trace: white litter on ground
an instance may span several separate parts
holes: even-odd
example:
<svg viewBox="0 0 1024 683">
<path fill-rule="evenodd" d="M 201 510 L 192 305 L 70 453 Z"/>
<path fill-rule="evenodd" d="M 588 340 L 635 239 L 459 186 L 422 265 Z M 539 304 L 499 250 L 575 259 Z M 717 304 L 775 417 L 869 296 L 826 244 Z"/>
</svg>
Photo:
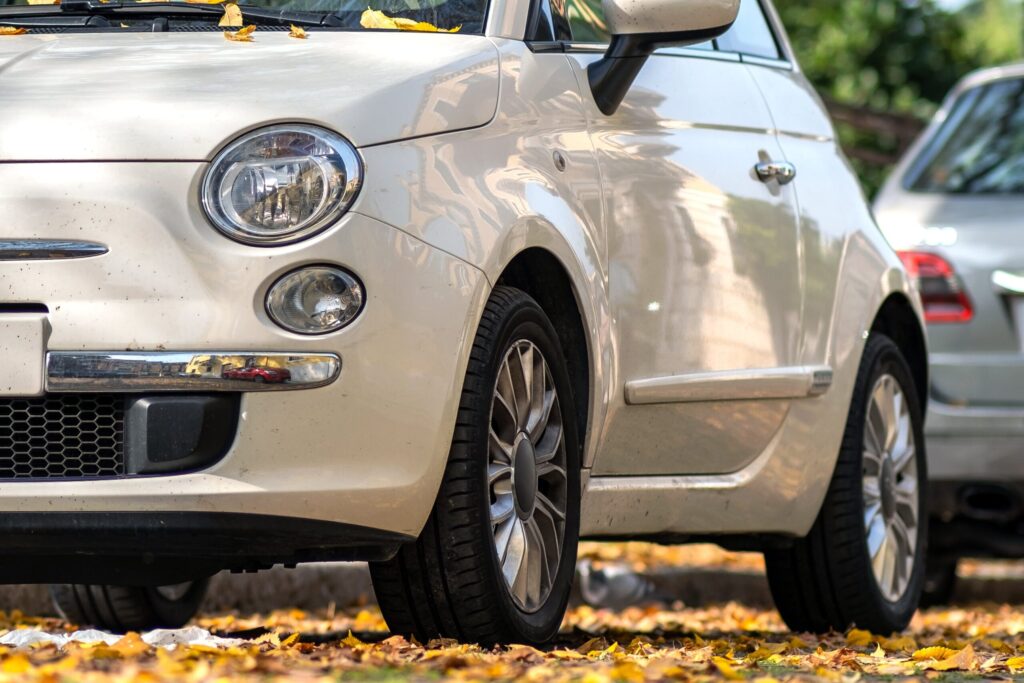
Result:
<svg viewBox="0 0 1024 683">
<path fill-rule="evenodd" d="M 119 641 L 123 636 L 99 630 L 82 630 L 69 633 L 52 633 L 37 629 L 17 629 L 0 636 L 0 645 L 15 648 L 27 648 L 40 643 L 53 644 L 61 649 L 71 642 L 93 644 L 101 642 L 109 646 Z M 142 633 L 141 638 L 144 642 L 152 646 L 172 650 L 181 645 L 196 645 L 219 648 L 226 648 L 239 645 L 246 642 L 240 639 L 215 636 L 208 631 L 198 627 L 190 627 L 181 629 L 158 629 Z"/>
</svg>

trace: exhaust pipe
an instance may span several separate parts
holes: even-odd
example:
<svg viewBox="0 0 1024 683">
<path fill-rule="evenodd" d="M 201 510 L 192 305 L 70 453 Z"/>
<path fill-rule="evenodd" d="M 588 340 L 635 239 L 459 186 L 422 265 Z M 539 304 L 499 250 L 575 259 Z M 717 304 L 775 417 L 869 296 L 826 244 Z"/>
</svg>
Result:
<svg viewBox="0 0 1024 683">
<path fill-rule="evenodd" d="M 965 517 L 973 520 L 996 523 L 1007 523 L 1015 521 L 1020 518 L 1022 511 L 1022 503 L 1018 493 L 1008 488 L 993 484 L 972 484 L 963 487 L 959 493 L 959 511 Z"/>
</svg>

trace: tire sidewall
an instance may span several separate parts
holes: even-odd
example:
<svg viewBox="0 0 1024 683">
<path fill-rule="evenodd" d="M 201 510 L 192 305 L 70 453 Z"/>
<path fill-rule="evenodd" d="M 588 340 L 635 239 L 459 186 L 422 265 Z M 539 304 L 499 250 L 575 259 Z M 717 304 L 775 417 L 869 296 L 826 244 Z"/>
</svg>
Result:
<svg viewBox="0 0 1024 683">
<path fill-rule="evenodd" d="M 513 342 L 523 339 L 529 340 L 539 348 L 548 365 L 557 392 L 562 415 L 563 437 L 566 449 L 567 499 L 565 530 L 559 566 L 547 601 L 536 612 L 525 612 L 513 601 L 502 574 L 490 524 L 489 494 L 486 463 L 482 469 L 483 508 L 481 512 L 482 530 L 491 551 L 488 558 L 492 588 L 511 631 L 522 634 L 531 642 L 545 642 L 555 635 L 560 625 L 569 599 L 574 574 L 579 532 L 581 487 L 580 482 L 580 451 L 576 407 L 564 355 L 553 327 L 538 305 L 527 297 L 516 305 L 503 320 L 487 369 L 487 385 L 493 393 L 500 367 Z M 484 436 L 476 448 L 487 457 L 489 424 L 484 424 L 478 432 Z M 487 395 L 487 408 L 481 418 L 489 422 L 491 396 Z"/>
</svg>

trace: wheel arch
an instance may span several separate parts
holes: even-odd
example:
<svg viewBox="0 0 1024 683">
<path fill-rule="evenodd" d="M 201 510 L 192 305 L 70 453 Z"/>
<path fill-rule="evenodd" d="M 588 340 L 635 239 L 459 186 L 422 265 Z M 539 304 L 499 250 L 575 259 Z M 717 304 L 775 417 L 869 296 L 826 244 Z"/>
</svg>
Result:
<svg viewBox="0 0 1024 683">
<path fill-rule="evenodd" d="M 535 299 L 552 322 L 565 355 L 573 391 L 580 436 L 586 435 L 591 421 L 591 408 L 593 397 L 593 345 L 588 333 L 579 293 L 567 268 L 553 252 L 541 247 L 529 247 L 519 252 L 506 264 L 495 282 L 495 286 L 502 285 L 512 286 L 525 292 Z M 581 460 L 585 462 L 586 438 L 581 438 Z"/>
<path fill-rule="evenodd" d="M 908 298 L 902 292 L 893 292 L 885 299 L 876 314 L 869 331 L 885 334 L 897 345 L 910 367 L 923 413 L 927 405 L 929 394 L 929 371 L 926 335 L 916 311 Z"/>
</svg>

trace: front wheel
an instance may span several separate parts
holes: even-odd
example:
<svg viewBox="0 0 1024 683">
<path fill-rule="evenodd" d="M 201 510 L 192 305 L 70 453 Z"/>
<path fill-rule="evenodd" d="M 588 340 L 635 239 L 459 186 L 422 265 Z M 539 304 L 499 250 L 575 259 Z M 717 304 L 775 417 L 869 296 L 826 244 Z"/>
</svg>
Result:
<svg viewBox="0 0 1024 683">
<path fill-rule="evenodd" d="M 138 587 L 74 584 L 58 584 L 50 586 L 51 595 L 60 615 L 73 624 L 94 626 L 117 632 L 138 631 L 155 628 L 178 628 L 184 626 L 195 615 L 206 592 L 208 580 L 204 579 L 172 585 L 149 587 Z"/>
<path fill-rule="evenodd" d="M 789 628 L 798 631 L 844 630 L 852 625 L 884 635 L 905 628 L 916 610 L 924 581 L 927 526 L 925 495 L 927 482 L 921 409 L 909 367 L 897 346 L 886 336 L 875 333 L 868 339 L 858 372 L 839 457 L 826 498 L 809 535 L 789 548 L 765 552 L 767 575 L 776 606 Z"/>
<path fill-rule="evenodd" d="M 384 617 L 393 633 L 412 634 L 422 642 L 438 636 L 486 644 L 514 642 L 543 643 L 556 635 L 570 594 L 579 532 L 580 462 L 575 405 L 564 357 L 554 327 L 538 304 L 522 291 L 501 285 L 492 293 L 477 332 L 463 388 L 453 443 L 435 507 L 417 542 L 403 548 L 393 560 L 370 564 L 374 589 Z"/>
</svg>

